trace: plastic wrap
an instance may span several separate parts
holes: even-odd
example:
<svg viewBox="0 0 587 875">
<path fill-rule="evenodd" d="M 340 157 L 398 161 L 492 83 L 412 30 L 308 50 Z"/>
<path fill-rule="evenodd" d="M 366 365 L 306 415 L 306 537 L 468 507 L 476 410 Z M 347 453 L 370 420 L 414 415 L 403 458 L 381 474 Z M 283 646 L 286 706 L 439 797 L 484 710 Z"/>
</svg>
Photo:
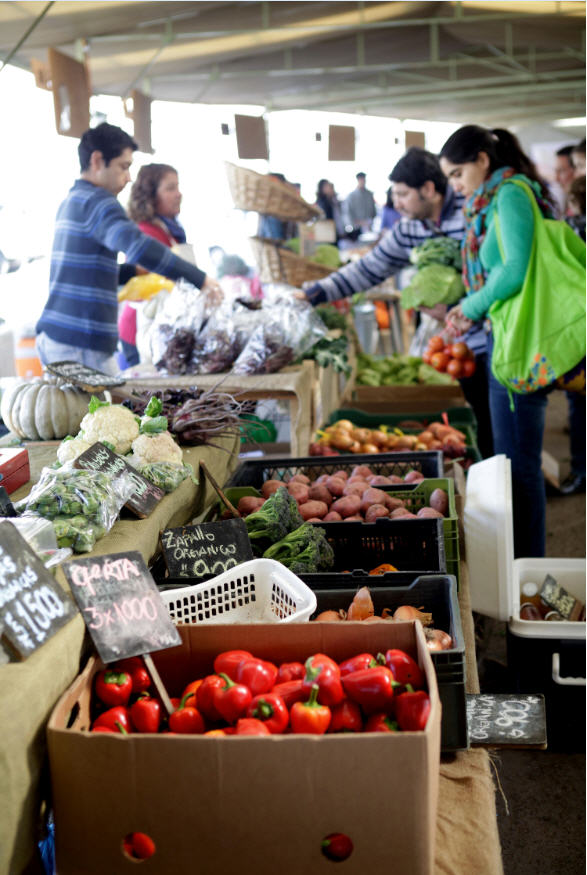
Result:
<svg viewBox="0 0 587 875">
<path fill-rule="evenodd" d="M 140 467 L 140 473 L 152 483 L 162 489 L 167 493 L 171 492 L 177 488 L 180 484 L 184 480 L 193 475 L 192 466 L 175 464 L 170 462 L 153 462 Z"/>
<path fill-rule="evenodd" d="M 91 550 L 97 540 L 110 530 L 122 507 L 136 489 L 129 475 L 124 473 L 114 479 L 100 472 L 81 470 L 64 467 L 60 469 L 43 468 L 39 480 L 34 486 L 29 495 L 15 506 L 18 514 L 35 515 L 52 521 L 58 547 L 70 547 L 76 552 L 85 552 Z"/>
<path fill-rule="evenodd" d="M 188 370 L 189 373 L 219 373 L 229 371 L 258 325 L 266 320 L 267 314 L 262 310 L 251 310 L 235 302 L 235 309 L 230 306 L 222 306 L 209 319 L 196 339 Z"/>
<path fill-rule="evenodd" d="M 158 369 L 177 374 L 184 374 L 187 370 L 195 340 L 212 311 L 208 296 L 185 281 L 180 281 L 174 287 L 155 317 L 149 331 L 151 359 Z"/>
</svg>

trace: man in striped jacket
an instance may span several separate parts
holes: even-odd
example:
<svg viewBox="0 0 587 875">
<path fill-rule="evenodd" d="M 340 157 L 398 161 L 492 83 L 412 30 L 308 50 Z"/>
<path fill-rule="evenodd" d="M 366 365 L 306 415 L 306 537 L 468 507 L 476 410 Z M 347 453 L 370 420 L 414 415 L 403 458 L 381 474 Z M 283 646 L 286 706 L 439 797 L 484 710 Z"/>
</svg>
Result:
<svg viewBox="0 0 587 875">
<path fill-rule="evenodd" d="M 174 280 L 184 278 L 200 289 L 220 295 L 220 286 L 195 266 L 173 254 L 169 248 L 141 232 L 127 216 L 116 197 L 130 180 L 129 170 L 134 152 L 138 147 L 135 141 L 119 127 L 104 123 L 83 133 L 78 149 L 81 173 L 58 210 L 52 251 L 48 299 L 37 325 L 37 351 L 43 364 L 64 360 L 74 360 L 111 374 L 119 371 L 114 356 L 118 340 L 117 315 L 118 311 L 117 292 L 119 271 L 118 252 L 124 252 L 129 262 Z"/>
</svg>

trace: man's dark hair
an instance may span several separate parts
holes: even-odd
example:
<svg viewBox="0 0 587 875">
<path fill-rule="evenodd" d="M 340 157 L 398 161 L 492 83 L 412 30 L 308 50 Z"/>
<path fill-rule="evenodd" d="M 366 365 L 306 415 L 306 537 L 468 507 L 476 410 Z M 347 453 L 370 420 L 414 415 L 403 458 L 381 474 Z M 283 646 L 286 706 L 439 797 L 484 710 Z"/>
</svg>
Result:
<svg viewBox="0 0 587 875">
<path fill-rule="evenodd" d="M 573 145 L 567 145 L 557 150 L 555 154 L 558 157 L 567 157 L 570 163 L 572 164 L 572 154 L 574 147 Z"/>
<path fill-rule="evenodd" d="M 133 151 L 138 150 L 138 145 L 132 137 L 119 127 L 105 122 L 84 132 L 78 146 L 78 152 L 80 163 L 80 168 L 82 172 L 88 169 L 92 152 L 97 151 L 102 153 L 106 166 L 108 166 L 111 160 L 121 155 L 124 150 L 129 148 Z"/>
<path fill-rule="evenodd" d="M 366 174 L 363 172 L 359 172 L 356 174 L 356 178 L 357 180 L 363 178 L 361 179 L 366 179 Z"/>
<path fill-rule="evenodd" d="M 391 182 L 403 183 L 411 188 L 419 189 L 428 181 L 432 181 L 437 192 L 444 195 L 447 187 L 447 181 L 440 167 L 438 158 L 430 152 L 412 145 L 397 163 L 388 177 Z"/>
</svg>

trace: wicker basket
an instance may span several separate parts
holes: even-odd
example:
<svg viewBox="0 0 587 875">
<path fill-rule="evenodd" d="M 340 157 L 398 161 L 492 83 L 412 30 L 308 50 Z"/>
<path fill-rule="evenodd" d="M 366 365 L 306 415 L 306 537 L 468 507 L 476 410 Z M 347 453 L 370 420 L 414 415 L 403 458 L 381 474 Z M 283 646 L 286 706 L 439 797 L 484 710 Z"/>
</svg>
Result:
<svg viewBox="0 0 587 875">
<path fill-rule="evenodd" d="M 333 271 L 332 269 L 295 254 L 289 249 L 280 247 L 273 242 L 254 237 L 250 241 L 258 268 L 261 282 L 283 282 L 295 287 L 300 288 L 305 281 L 318 281 L 330 275 Z"/>
<path fill-rule="evenodd" d="M 286 184 L 251 170 L 229 163 L 225 162 L 230 190 L 235 207 L 245 210 L 256 211 L 263 214 L 270 215 L 282 220 L 305 221 L 317 218 L 321 215 L 321 211 L 307 203 Z"/>
</svg>

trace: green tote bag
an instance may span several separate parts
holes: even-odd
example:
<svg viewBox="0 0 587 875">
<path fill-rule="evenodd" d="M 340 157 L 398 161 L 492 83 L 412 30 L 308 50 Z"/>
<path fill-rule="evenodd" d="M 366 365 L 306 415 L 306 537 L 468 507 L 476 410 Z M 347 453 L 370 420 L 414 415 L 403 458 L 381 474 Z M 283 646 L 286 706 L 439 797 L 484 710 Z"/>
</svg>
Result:
<svg viewBox="0 0 587 875">
<path fill-rule="evenodd" d="M 496 379 L 511 391 L 522 394 L 530 393 L 549 385 L 576 366 L 586 355 L 586 291 L 585 244 L 565 222 L 543 218 L 529 185 L 520 180 L 512 180 L 505 184 L 517 184 L 525 190 L 532 203 L 535 225 L 533 246 L 526 275 L 520 292 L 505 300 L 494 302 L 488 310 L 494 337 L 492 371 Z M 498 220 L 496 211 L 495 219 L 498 242 L 503 259 L 504 255 Z"/>
</svg>

